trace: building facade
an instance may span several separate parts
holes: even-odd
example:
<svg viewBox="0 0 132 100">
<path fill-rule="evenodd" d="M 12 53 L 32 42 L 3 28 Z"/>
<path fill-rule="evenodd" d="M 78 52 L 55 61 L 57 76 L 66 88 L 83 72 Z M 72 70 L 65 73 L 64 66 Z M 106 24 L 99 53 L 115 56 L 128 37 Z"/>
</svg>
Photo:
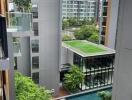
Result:
<svg viewBox="0 0 132 100">
<path fill-rule="evenodd" d="M 101 16 L 101 22 L 100 35 L 100 43 L 106 46 L 108 46 L 108 39 L 109 35 L 110 21 L 110 12 L 111 6 L 110 8 L 111 4 L 110 0 L 102 0 L 101 3 L 102 1 L 101 5 L 102 3 L 101 14 L 102 18 Z"/>
<path fill-rule="evenodd" d="M 7 13 L 9 8 L 8 4 L 9 6 L 9 1 L 7 0 L 0 0 L 0 100 L 14 100 L 15 98 L 15 89 L 14 76 L 13 59 L 13 51 L 11 39 L 12 39 L 12 35 L 7 33 L 7 26 L 6 28 L 8 21 L 8 15 Z"/>
<path fill-rule="evenodd" d="M 64 41 L 62 44 L 62 58 L 63 58 L 61 63 L 60 72 L 60 83 L 61 81 L 63 85 L 64 79 L 64 75 L 68 72 L 72 65 L 77 65 L 81 70 L 84 74 L 84 80 L 79 87 L 79 90 L 83 91 L 86 90 L 98 88 L 99 89 L 103 87 L 111 86 L 113 83 L 113 78 L 114 66 L 115 50 L 113 50 L 109 48 L 89 42 L 85 41 L 82 40 L 81 43 L 92 44 L 90 45 L 101 47 L 99 48 L 103 48 L 107 51 L 100 53 L 102 54 L 95 53 L 91 53 L 92 55 L 88 55 L 90 54 L 90 52 L 87 54 L 77 48 L 76 49 L 73 45 L 72 48 L 69 44 L 69 43 L 74 42 L 74 44 L 76 40 L 73 41 Z M 67 42 L 68 44 L 66 44 Z"/>
<path fill-rule="evenodd" d="M 62 0 L 62 18 L 66 19 L 71 17 L 82 18 L 80 19 L 87 18 L 98 18 L 99 14 L 99 0 Z"/>
<path fill-rule="evenodd" d="M 132 8 L 131 3 L 132 5 L 132 1 L 130 0 L 113 0 L 113 6 L 111 6 L 115 8 L 118 7 L 119 7 L 118 13 L 117 9 L 115 9 L 112 11 L 119 14 L 118 15 L 118 20 L 117 24 L 118 23 L 116 27 L 117 28 L 116 33 L 116 42 L 115 40 L 116 46 L 116 50 L 117 54 L 116 55 L 115 66 L 114 81 L 112 97 L 112 100 L 131 100 L 132 98 L 132 80 L 132 71 L 131 73 L 132 67 L 132 38 L 132 33 L 131 35 L 132 30 L 131 25 L 132 27 L 132 20 L 130 20 L 132 17 L 132 13 L 130 13 Z M 112 17 L 114 17 L 113 19 L 116 17 L 114 16 Z M 116 7 L 114 6 L 116 5 Z"/>
<path fill-rule="evenodd" d="M 31 53 L 30 51 L 31 59 L 31 76 L 34 81 L 42 86 L 45 86 L 47 89 L 54 90 L 56 96 L 58 94 L 59 88 L 59 75 L 60 57 L 61 40 L 60 31 L 61 27 L 60 22 L 61 19 L 60 8 L 61 3 L 60 0 L 49 0 L 47 1 L 43 0 L 39 1 L 35 0 L 32 0 L 32 5 L 33 21 L 33 25 L 34 37 L 33 35 L 30 39 L 30 47 Z"/>
</svg>

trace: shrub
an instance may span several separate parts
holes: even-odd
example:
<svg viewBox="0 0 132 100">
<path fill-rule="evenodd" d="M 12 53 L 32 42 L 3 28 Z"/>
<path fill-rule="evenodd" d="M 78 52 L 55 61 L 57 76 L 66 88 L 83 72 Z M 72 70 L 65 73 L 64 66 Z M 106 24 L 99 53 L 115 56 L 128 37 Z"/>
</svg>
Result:
<svg viewBox="0 0 132 100">
<path fill-rule="evenodd" d="M 33 82 L 31 78 L 24 76 L 20 73 L 19 72 L 15 72 L 15 82 L 16 96 L 16 100 L 52 100 L 51 94 L 50 96 L 48 89 L 47 91 L 44 87 L 41 87 L 37 85 Z"/>
<path fill-rule="evenodd" d="M 67 74 L 64 75 L 64 89 L 65 87 L 68 91 L 73 92 L 77 92 L 79 89 L 80 82 L 81 84 L 84 80 L 84 75 L 82 71 L 80 70 L 78 66 L 74 65 L 72 65 L 72 67 Z"/>
<path fill-rule="evenodd" d="M 91 38 L 89 37 L 93 34 L 99 34 L 99 30 L 95 27 L 97 26 L 83 26 L 79 29 L 81 30 L 76 31 L 74 34 L 75 38 L 79 40 L 87 40 L 89 38 Z"/>
<path fill-rule="evenodd" d="M 98 44 L 99 42 L 99 34 L 97 33 L 93 33 L 87 40 L 91 42 L 96 43 Z"/>
<path fill-rule="evenodd" d="M 103 100 L 111 100 L 112 96 L 112 94 L 110 92 L 106 91 L 101 91 L 103 92 L 98 92 L 97 95 L 98 96 Z"/>
<path fill-rule="evenodd" d="M 64 35 L 63 37 L 63 41 L 71 41 L 72 39 L 72 37 L 68 35 Z"/>
</svg>

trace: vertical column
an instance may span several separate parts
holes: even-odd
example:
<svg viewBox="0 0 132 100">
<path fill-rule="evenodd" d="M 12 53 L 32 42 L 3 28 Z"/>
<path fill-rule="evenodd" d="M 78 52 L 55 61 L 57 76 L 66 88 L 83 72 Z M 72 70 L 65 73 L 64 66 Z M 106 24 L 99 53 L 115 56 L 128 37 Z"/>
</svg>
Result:
<svg viewBox="0 0 132 100">
<path fill-rule="evenodd" d="M 55 91 L 55 95 L 57 95 L 59 91 L 59 83 L 60 79 L 59 75 L 60 57 L 61 41 L 60 32 L 61 27 L 60 22 L 61 17 L 60 12 L 60 1 L 62 0 L 40 0 L 38 3 L 38 12 L 39 31 L 40 51 L 40 60 L 39 77 L 39 81 L 40 85 L 45 86 L 49 89 L 54 89 Z"/>
</svg>

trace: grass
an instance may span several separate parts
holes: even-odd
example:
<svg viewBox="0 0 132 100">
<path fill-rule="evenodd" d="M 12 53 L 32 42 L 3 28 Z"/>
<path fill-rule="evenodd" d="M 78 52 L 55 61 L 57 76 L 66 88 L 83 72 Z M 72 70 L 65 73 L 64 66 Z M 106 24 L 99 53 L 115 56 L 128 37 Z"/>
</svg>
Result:
<svg viewBox="0 0 132 100">
<path fill-rule="evenodd" d="M 77 49 L 82 52 L 85 53 L 89 54 L 90 53 L 96 53 L 106 51 L 105 49 L 104 51 L 104 49 L 93 45 L 88 43 L 89 42 L 85 42 L 80 40 L 75 40 L 73 41 L 64 41 L 64 43 L 76 49 Z"/>
</svg>

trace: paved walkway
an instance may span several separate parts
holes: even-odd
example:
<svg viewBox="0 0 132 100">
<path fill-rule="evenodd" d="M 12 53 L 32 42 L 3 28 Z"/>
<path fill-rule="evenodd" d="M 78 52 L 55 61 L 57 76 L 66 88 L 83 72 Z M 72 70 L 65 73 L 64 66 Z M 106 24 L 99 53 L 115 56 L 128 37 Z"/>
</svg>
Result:
<svg viewBox="0 0 132 100">
<path fill-rule="evenodd" d="M 60 87 L 59 91 L 59 95 L 58 95 L 53 98 L 59 98 L 60 97 L 69 95 L 69 93 L 62 87 Z"/>
</svg>

